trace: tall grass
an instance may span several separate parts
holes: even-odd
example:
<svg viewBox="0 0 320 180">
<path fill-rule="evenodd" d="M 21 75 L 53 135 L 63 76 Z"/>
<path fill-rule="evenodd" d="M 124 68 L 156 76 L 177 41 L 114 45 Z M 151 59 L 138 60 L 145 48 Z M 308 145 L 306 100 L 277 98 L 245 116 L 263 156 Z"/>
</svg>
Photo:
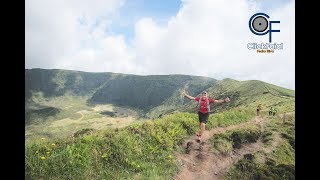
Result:
<svg viewBox="0 0 320 180">
<path fill-rule="evenodd" d="M 48 178 L 59 179 L 118 179 L 129 178 L 152 179 L 156 178 L 161 179 L 169 179 L 178 171 L 178 166 L 173 154 L 179 147 L 185 139 L 198 131 L 198 118 L 196 113 L 175 113 L 152 121 L 150 120 L 140 123 L 133 124 L 125 128 L 119 129 L 110 129 L 77 138 L 70 138 L 50 140 L 36 140 L 30 143 L 26 144 L 25 153 L 26 166 L 25 164 L 26 179 Z M 250 120 L 254 116 L 254 112 L 244 109 L 239 109 L 211 115 L 207 127 L 210 129 L 216 126 L 226 126 Z"/>
<path fill-rule="evenodd" d="M 258 152 L 254 154 L 254 158 L 249 160 L 244 158 L 237 162 L 228 172 L 227 179 L 295 179 L 295 139 L 294 126 L 295 117 L 293 113 L 287 115 L 285 121 L 279 116 L 272 117 L 268 117 L 268 122 L 262 135 L 265 148 L 272 148 L 273 150 L 269 152 Z M 273 145 L 272 146 L 273 136 L 275 133 L 279 133 L 282 139 L 277 146 Z M 263 157 L 264 161 L 260 161 L 261 157 Z"/>
<path fill-rule="evenodd" d="M 226 154 L 224 155 L 231 153 L 234 148 L 240 148 L 242 144 L 247 143 L 253 143 L 257 141 L 261 134 L 260 128 L 256 125 L 249 125 L 243 128 L 232 130 L 230 130 L 224 133 L 212 136 L 210 139 L 213 145 L 212 148 L 214 152 L 219 153 Z"/>
</svg>

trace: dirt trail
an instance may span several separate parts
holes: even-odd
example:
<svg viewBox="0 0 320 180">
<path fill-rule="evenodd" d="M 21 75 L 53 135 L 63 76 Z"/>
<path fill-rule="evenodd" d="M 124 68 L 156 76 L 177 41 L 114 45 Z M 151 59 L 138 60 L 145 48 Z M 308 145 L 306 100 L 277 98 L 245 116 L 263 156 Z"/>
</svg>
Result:
<svg viewBox="0 0 320 180">
<path fill-rule="evenodd" d="M 81 110 L 76 113 L 82 114 L 81 115 L 81 117 L 77 120 L 82 120 L 84 118 L 84 114 L 90 113 L 86 110 Z"/>
<path fill-rule="evenodd" d="M 267 120 L 260 117 L 256 117 L 250 121 L 243 123 L 226 127 L 220 127 L 207 131 L 203 134 L 201 143 L 196 143 L 196 135 L 189 138 L 183 145 L 184 148 L 188 146 L 190 150 L 189 154 L 183 154 L 175 153 L 176 157 L 183 167 L 181 171 L 173 179 L 180 180 L 191 180 L 200 178 L 204 180 L 209 179 L 211 180 L 216 179 L 223 179 L 223 178 L 231 166 L 239 160 L 243 158 L 243 155 L 248 153 L 252 154 L 263 149 L 263 144 L 260 139 L 255 143 L 245 144 L 244 143 L 240 149 L 234 149 L 231 153 L 226 155 L 222 154 L 216 154 L 210 151 L 212 145 L 209 139 L 212 135 L 221 133 L 238 128 L 246 127 L 249 124 L 258 124 L 263 132 L 266 121 Z"/>
</svg>

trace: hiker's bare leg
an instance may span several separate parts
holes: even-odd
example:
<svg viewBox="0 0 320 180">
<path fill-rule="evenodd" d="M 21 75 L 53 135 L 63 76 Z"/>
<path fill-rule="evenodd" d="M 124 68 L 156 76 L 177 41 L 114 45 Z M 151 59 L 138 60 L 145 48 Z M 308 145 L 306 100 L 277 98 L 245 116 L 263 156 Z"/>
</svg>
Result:
<svg viewBox="0 0 320 180">
<path fill-rule="evenodd" d="M 205 130 L 205 123 L 201 123 L 200 126 L 201 126 L 200 131 L 200 135 L 202 135 Z"/>
<path fill-rule="evenodd" d="M 199 123 L 199 130 L 198 135 L 201 135 L 201 123 Z"/>
</svg>

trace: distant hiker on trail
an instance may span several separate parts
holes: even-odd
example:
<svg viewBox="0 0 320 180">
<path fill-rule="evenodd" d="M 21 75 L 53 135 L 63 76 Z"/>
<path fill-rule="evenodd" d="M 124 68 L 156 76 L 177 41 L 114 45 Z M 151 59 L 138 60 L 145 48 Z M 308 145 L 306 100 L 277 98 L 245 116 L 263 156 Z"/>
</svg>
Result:
<svg viewBox="0 0 320 180">
<path fill-rule="evenodd" d="M 257 110 L 257 116 L 261 115 L 260 114 L 261 109 L 262 109 L 261 104 L 260 103 L 257 107 L 256 112 Z"/>
<path fill-rule="evenodd" d="M 277 110 L 274 106 L 272 113 L 273 116 L 275 116 L 275 115 L 277 111 Z"/>
<path fill-rule="evenodd" d="M 188 99 L 197 101 L 199 106 L 199 112 L 198 110 L 199 120 L 199 124 L 200 130 L 197 135 L 198 139 L 198 141 L 201 141 L 201 136 L 205 130 L 205 126 L 208 120 L 209 116 L 210 108 L 210 104 L 213 103 L 219 104 L 220 103 L 226 103 L 230 101 L 231 100 L 227 97 L 226 99 L 222 100 L 217 100 L 208 97 L 208 93 L 204 91 L 204 92 L 201 93 L 201 96 L 197 97 L 193 97 L 187 94 L 184 89 L 184 92 L 183 90 L 182 95 L 188 98 Z"/>
<path fill-rule="evenodd" d="M 270 115 L 275 116 L 276 112 L 277 114 L 277 109 L 275 107 L 271 106 L 269 110 L 269 116 L 272 116 Z"/>
<path fill-rule="evenodd" d="M 269 110 L 269 116 L 271 116 L 273 112 L 273 106 L 271 106 Z"/>
</svg>

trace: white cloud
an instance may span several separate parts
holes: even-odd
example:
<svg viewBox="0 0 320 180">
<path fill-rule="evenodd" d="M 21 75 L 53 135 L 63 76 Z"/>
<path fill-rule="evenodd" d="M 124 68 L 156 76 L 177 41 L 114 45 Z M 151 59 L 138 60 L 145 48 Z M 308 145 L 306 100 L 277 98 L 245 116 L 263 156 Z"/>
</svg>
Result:
<svg viewBox="0 0 320 180">
<path fill-rule="evenodd" d="M 58 68 L 62 65 L 68 64 L 71 66 L 86 67 L 86 64 L 79 65 L 77 61 L 71 61 L 67 59 L 67 57 L 76 56 L 82 51 L 81 46 L 92 46 L 89 48 L 95 48 L 95 42 L 105 35 L 105 29 L 111 22 L 111 17 L 124 2 L 125 1 L 113 0 L 106 1 L 102 0 L 70 0 L 66 1 L 62 0 L 49 1 L 39 0 L 27 0 L 25 9 L 26 11 L 26 28 L 25 32 L 26 36 L 26 68 L 32 68 L 36 67 L 47 68 Z M 80 19 L 87 23 L 81 24 Z"/>
<path fill-rule="evenodd" d="M 61 68 L 89 71 L 106 71 L 136 74 L 187 74 L 209 76 L 220 79 L 228 77 L 240 80 L 257 79 L 289 88 L 294 89 L 294 7 L 294 0 L 284 7 L 267 12 L 272 20 L 281 20 L 280 24 L 273 27 L 280 28 L 281 32 L 272 34 L 273 42 L 284 42 L 284 50 L 277 51 L 273 54 L 259 54 L 246 48 L 247 42 L 268 42 L 268 35 L 262 36 L 255 36 L 250 32 L 247 24 L 251 15 L 262 10 L 254 1 L 236 0 L 225 1 L 221 0 L 183 0 L 181 8 L 177 14 L 171 17 L 167 24 L 163 26 L 158 25 L 154 20 L 148 17 L 143 18 L 135 23 L 134 34 L 131 45 L 127 44 L 123 35 L 110 35 L 105 32 L 112 22 L 112 17 L 124 2 L 110 1 L 80 1 L 70 1 L 66 4 L 61 1 L 50 4 L 42 1 L 35 6 L 33 1 L 28 0 L 26 4 L 26 26 L 26 67 Z M 77 21 L 80 17 L 88 25 L 80 25 Z M 98 19 L 100 23 L 95 25 Z M 105 2 L 103 6 L 100 2 Z"/>
<path fill-rule="evenodd" d="M 273 33 L 273 39 L 277 42 L 284 42 L 284 51 L 277 51 L 273 54 L 259 54 L 254 51 L 249 51 L 246 47 L 247 43 L 252 42 L 268 42 L 268 35 L 264 36 L 256 36 L 251 33 L 248 28 L 248 20 L 254 13 L 259 12 L 258 5 L 239 0 L 227 1 L 218 0 L 214 1 L 210 0 L 197 1 L 193 0 L 186 0 L 177 15 L 171 18 L 166 27 L 157 27 L 155 23 L 152 19 L 141 19 L 137 24 L 135 42 L 140 42 L 135 45 L 137 56 L 143 59 L 153 61 L 153 63 L 147 63 L 146 73 L 155 72 L 161 74 L 174 73 L 191 74 L 209 76 L 217 78 L 222 78 L 229 77 L 242 80 L 251 79 L 258 79 L 290 88 L 294 88 L 294 2 L 283 8 L 267 13 L 271 16 L 271 20 L 280 20 L 281 24 L 273 28 L 281 28 L 281 33 Z"/>
</svg>

